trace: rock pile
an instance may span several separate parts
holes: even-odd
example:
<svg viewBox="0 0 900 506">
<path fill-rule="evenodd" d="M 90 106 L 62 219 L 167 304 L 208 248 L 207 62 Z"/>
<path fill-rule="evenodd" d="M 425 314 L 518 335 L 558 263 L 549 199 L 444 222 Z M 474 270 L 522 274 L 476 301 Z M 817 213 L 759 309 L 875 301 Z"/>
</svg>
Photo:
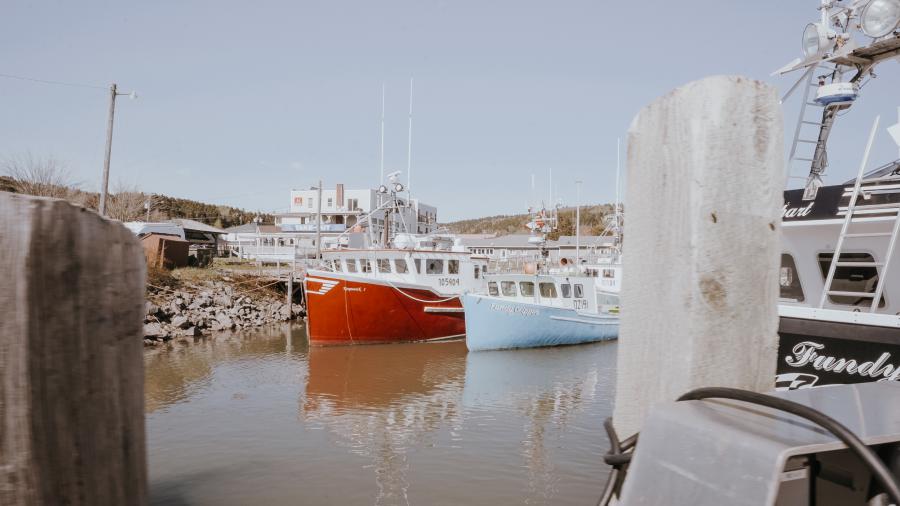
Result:
<svg viewBox="0 0 900 506">
<path fill-rule="evenodd" d="M 292 310 L 286 303 L 257 294 L 255 299 L 248 295 L 235 294 L 233 287 L 221 283 L 217 283 L 211 287 L 193 287 L 189 289 L 158 293 L 147 301 L 144 328 L 145 341 L 155 342 L 168 340 L 178 336 L 195 337 L 215 331 L 245 328 L 271 323 L 291 320 L 305 314 L 300 304 L 293 304 Z"/>
</svg>

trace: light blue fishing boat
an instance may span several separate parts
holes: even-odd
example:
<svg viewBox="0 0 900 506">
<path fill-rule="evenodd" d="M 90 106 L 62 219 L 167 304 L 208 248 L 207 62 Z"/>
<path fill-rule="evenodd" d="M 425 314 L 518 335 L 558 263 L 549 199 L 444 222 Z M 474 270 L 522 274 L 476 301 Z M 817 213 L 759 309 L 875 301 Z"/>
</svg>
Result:
<svg viewBox="0 0 900 506">
<path fill-rule="evenodd" d="M 488 279 L 488 294 L 466 294 L 462 296 L 466 327 L 466 344 L 470 351 L 539 347 L 587 343 L 618 338 L 619 325 L 618 306 L 618 294 L 598 291 L 595 282 L 597 278 L 579 273 L 564 274 L 509 274 L 491 275 Z"/>
</svg>

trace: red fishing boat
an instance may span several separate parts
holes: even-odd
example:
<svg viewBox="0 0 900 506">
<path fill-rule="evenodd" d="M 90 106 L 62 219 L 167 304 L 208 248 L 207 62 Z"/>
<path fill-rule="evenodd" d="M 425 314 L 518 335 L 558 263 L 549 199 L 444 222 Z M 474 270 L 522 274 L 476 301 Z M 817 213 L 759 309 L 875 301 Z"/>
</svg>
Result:
<svg viewBox="0 0 900 506">
<path fill-rule="evenodd" d="M 323 252 L 324 268 L 308 270 L 305 282 L 310 345 L 332 345 L 445 340 L 465 337 L 465 321 L 459 295 L 468 291 L 482 291 L 485 286 L 484 275 L 487 269 L 487 259 L 473 256 L 449 236 L 414 236 L 403 234 L 402 241 L 394 241 L 394 247 L 381 249 L 346 249 Z"/>
</svg>

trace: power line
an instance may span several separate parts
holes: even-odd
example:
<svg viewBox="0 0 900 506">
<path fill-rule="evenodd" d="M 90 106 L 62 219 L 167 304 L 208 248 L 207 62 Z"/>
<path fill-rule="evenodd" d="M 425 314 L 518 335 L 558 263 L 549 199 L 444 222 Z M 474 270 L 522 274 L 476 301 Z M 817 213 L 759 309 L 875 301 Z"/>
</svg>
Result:
<svg viewBox="0 0 900 506">
<path fill-rule="evenodd" d="M 73 87 L 77 87 L 99 89 L 105 90 L 108 89 L 107 87 L 81 83 L 75 83 L 40 79 L 22 76 L 0 73 L 0 77 L 19 80 L 48 84 L 60 85 Z"/>
</svg>

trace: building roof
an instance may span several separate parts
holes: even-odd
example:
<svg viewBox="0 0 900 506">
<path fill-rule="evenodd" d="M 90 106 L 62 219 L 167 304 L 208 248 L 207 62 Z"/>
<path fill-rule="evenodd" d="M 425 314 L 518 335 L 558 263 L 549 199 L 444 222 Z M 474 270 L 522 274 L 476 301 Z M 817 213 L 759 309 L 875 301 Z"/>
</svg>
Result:
<svg viewBox="0 0 900 506">
<path fill-rule="evenodd" d="M 530 235 L 526 234 L 512 234 L 497 237 L 477 238 L 473 238 L 463 237 L 463 243 L 466 247 L 489 248 L 537 248 L 537 245 L 528 242 Z"/>
<path fill-rule="evenodd" d="M 194 220 L 181 218 L 183 219 L 172 219 L 167 221 L 179 225 L 185 230 L 196 231 L 215 234 L 226 234 L 226 231 Z"/>
<path fill-rule="evenodd" d="M 610 246 L 614 244 L 615 236 L 604 236 L 582 235 L 579 240 L 580 247 L 605 246 Z M 576 243 L 576 236 L 560 236 L 558 240 L 553 242 L 554 247 L 575 247 Z"/>
</svg>

